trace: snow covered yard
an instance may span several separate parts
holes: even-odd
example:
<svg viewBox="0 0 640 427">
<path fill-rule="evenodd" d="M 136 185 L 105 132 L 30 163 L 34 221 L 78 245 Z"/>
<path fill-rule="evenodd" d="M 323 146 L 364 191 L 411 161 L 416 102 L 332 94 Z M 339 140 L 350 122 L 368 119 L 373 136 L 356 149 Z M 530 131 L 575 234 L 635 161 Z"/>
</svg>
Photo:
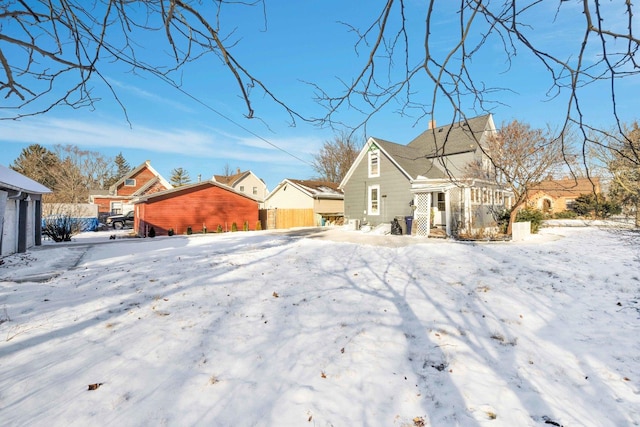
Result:
<svg viewBox="0 0 640 427">
<path fill-rule="evenodd" d="M 147 239 L 122 239 L 94 246 L 58 245 L 8 257 L 0 268 L 0 423 L 4 426 L 84 426 L 88 425 L 169 426 L 621 426 L 640 425 L 640 234 L 634 231 L 560 227 L 546 230 L 528 242 L 479 244 L 434 240 L 426 241 L 406 236 L 360 236 L 346 232 L 294 233 L 253 232 Z M 45 282 L 46 272 L 62 268 L 60 274 Z"/>
</svg>

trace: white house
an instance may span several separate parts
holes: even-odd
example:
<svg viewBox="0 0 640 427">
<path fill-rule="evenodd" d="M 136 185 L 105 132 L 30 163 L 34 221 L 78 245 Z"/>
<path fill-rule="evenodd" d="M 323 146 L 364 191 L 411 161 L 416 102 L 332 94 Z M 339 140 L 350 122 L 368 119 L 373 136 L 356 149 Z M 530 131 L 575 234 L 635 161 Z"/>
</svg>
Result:
<svg viewBox="0 0 640 427">
<path fill-rule="evenodd" d="M 0 165 L 0 257 L 12 254 L 25 252 L 30 247 L 41 244 L 42 237 L 41 228 L 42 208 L 41 195 L 52 192 L 47 187 L 7 167 Z"/>
</svg>

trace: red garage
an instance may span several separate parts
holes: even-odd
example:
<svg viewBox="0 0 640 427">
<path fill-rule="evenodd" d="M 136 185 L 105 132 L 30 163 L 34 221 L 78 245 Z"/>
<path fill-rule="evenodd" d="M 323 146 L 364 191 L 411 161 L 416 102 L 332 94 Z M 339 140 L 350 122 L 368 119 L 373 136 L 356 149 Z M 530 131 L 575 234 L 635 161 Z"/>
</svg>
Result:
<svg viewBox="0 0 640 427">
<path fill-rule="evenodd" d="M 231 188 L 213 181 L 205 181 L 151 194 L 135 200 L 135 232 L 142 237 L 147 235 L 152 226 L 156 235 L 168 235 L 171 228 L 175 234 L 186 234 L 189 228 L 193 233 L 214 232 L 220 228 L 224 231 L 232 231 L 234 222 L 238 230 L 243 230 L 246 224 L 249 230 L 255 230 L 258 222 L 258 201 L 244 194 L 237 192 Z"/>
</svg>

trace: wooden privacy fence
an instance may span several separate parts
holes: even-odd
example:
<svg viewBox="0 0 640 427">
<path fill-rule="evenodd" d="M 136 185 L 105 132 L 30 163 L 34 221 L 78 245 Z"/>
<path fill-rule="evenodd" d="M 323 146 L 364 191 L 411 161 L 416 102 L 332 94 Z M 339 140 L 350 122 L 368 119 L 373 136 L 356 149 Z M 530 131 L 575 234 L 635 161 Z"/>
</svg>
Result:
<svg viewBox="0 0 640 427">
<path fill-rule="evenodd" d="M 296 227 L 305 227 L 316 226 L 313 209 L 264 209 L 259 212 L 260 219 L 264 229 L 284 229 Z"/>
</svg>

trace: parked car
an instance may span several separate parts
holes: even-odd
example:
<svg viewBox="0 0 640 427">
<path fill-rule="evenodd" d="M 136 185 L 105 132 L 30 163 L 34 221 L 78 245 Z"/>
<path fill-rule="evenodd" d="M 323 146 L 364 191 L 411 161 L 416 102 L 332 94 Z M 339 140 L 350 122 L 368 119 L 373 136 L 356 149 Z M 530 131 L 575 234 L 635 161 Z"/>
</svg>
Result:
<svg viewBox="0 0 640 427">
<path fill-rule="evenodd" d="M 106 221 L 107 225 L 116 229 L 121 229 L 125 227 L 132 227 L 134 223 L 134 211 L 130 211 L 125 214 L 115 215 L 107 217 Z"/>
</svg>

